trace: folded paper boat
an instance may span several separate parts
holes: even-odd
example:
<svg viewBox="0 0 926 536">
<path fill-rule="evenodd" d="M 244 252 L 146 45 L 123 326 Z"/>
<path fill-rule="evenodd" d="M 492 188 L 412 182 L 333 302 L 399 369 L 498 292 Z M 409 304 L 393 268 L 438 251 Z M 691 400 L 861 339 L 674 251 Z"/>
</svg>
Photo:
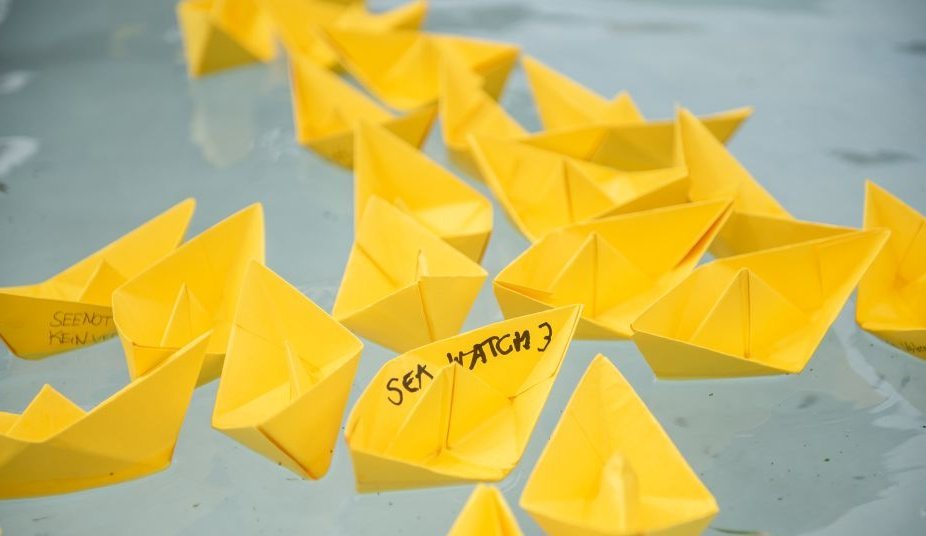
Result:
<svg viewBox="0 0 926 536">
<path fill-rule="evenodd" d="M 447 536 L 523 536 L 522 532 L 515 517 L 500 491 L 494 486 L 482 484 L 478 484 L 472 493 L 449 531 Z"/>
<path fill-rule="evenodd" d="M 276 56 L 276 47 L 271 20 L 256 0 L 182 0 L 177 6 L 177 12 L 189 77 L 198 77 L 231 68 L 257 62 L 268 62 Z"/>
<path fill-rule="evenodd" d="M 144 476 L 162 469 L 170 464 L 174 448 L 206 351 L 208 334 L 204 334 L 177 351 L 161 363 L 89 411 L 85 411 L 50 386 L 46 384 L 21 414 L 0 412 L 0 499 L 57 494 L 112 484 Z"/>
<path fill-rule="evenodd" d="M 0 336 L 14 354 L 24 358 L 37 358 L 85 346 L 114 336 L 117 332 L 112 320 L 112 293 L 119 285 L 135 276 L 175 249 L 182 239 L 195 208 L 195 201 L 188 198 L 67 269 L 41 283 L 23 286 L 0 288 Z"/>
<path fill-rule="evenodd" d="M 599 354 L 591 363 L 577 386 L 522 492 L 520 504 L 550 536 L 628 536 L 646 534 L 697 536 L 703 532 L 718 511 L 717 503 L 632 387 L 606 357 Z"/>
<path fill-rule="evenodd" d="M 358 491 L 373 491 L 427 487 L 473 481 L 496 481 L 505 477 L 519 460 L 560 368 L 582 308 L 574 305 L 499 322 L 415 349 L 384 364 L 355 405 L 348 419 L 345 434 L 352 458 Z"/>
</svg>

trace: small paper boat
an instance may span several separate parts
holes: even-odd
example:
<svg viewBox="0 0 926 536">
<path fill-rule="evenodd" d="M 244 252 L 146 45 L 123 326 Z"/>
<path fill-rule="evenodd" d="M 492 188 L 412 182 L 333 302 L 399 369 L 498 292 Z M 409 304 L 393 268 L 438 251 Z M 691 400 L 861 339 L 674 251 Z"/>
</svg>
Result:
<svg viewBox="0 0 926 536">
<path fill-rule="evenodd" d="M 505 477 L 519 460 L 560 368 L 580 315 L 581 306 L 569 306 L 499 322 L 424 346 L 395 358 L 384 364 L 357 402 L 348 418 L 345 435 L 351 453 L 358 490 L 362 492 L 426 487 L 474 481 L 496 481 Z"/>
<path fill-rule="evenodd" d="M 479 265 L 446 243 L 395 207 L 375 196 L 369 199 L 364 215 L 357 227 L 355 239 L 333 309 L 333 316 L 360 335 L 396 351 L 404 351 L 458 334 L 488 274 Z"/>
<path fill-rule="evenodd" d="M 594 358 L 577 386 L 525 486 L 519 503 L 550 536 L 630 536 L 646 534 L 697 536 L 705 530 L 718 511 L 717 503 L 658 422 L 619 371 L 600 353 Z"/>
<path fill-rule="evenodd" d="M 450 530 L 447 536 L 522 536 L 523 534 L 514 515 L 509 507 L 502 494 L 495 486 L 478 484 L 470 496 Z"/>
<path fill-rule="evenodd" d="M 194 211 L 195 201 L 188 198 L 76 264 L 43 282 L 34 285 L 0 288 L 0 336 L 14 354 L 24 358 L 38 358 L 89 345 L 114 336 L 116 331 L 112 316 L 112 293 L 119 285 L 135 276 L 175 249 L 182 239 Z"/>
<path fill-rule="evenodd" d="M 714 261 L 699 268 L 654 304 L 633 323 L 634 341 L 658 378 L 711 378 L 796 373 L 803 369 L 851 293 L 888 239 L 887 230 L 858 231 Z"/>
<path fill-rule="evenodd" d="M 368 199 L 372 196 L 377 196 L 405 211 L 423 226 L 478 263 L 482 257 L 492 230 L 492 204 L 476 190 L 385 129 L 370 123 L 360 122 L 355 141 L 355 228 L 359 227 Z"/>
<path fill-rule="evenodd" d="M 182 0 L 177 6 L 177 14 L 184 46 L 184 50 L 189 76 L 193 78 L 252 63 L 271 61 L 276 55 L 276 48 L 271 21 L 256 0 Z"/>
<path fill-rule="evenodd" d="M 206 331 L 212 331 L 198 384 L 211 381 L 220 375 L 234 312 L 246 269 L 252 260 L 264 261 L 264 230 L 262 206 L 257 202 L 220 222 L 189 241 L 151 267 L 116 290 L 113 295 L 113 318 L 125 350 L 129 373 L 132 378 L 140 377 L 182 346 Z"/>
<path fill-rule="evenodd" d="M 415 148 L 420 147 L 425 140 L 433 122 L 436 111 L 436 105 L 429 105 L 399 117 L 395 117 L 361 92 L 337 76 L 298 54 L 290 55 L 293 108 L 296 136 L 299 143 L 311 148 L 323 157 L 346 168 L 352 168 L 354 161 L 355 131 L 359 121 L 367 121 L 380 125 Z"/>
<path fill-rule="evenodd" d="M 624 339 L 632 337 L 631 322 L 692 271 L 729 214 L 729 202 L 716 201 L 688 204 L 621 215 L 573 225 L 547 235 L 529 248 L 501 271 L 494 280 L 493 288 L 500 307 L 507 318 L 574 303 L 584 304 L 583 313 L 576 338 L 595 339 Z"/>
<path fill-rule="evenodd" d="M 252 261 L 246 275 L 234 319 L 212 419 L 213 426 L 255 451 L 306 478 L 319 479 L 328 471 L 347 400 L 359 361 L 363 345 L 357 338 L 296 289 L 263 265 Z"/>
<path fill-rule="evenodd" d="M 896 347 L 920 358 L 926 359 L 926 218 L 907 204 L 869 180 L 866 184 L 865 198 L 864 229 L 886 228 L 891 231 L 890 239 L 860 283 L 855 318 L 861 327 Z"/>
<path fill-rule="evenodd" d="M 180 349 L 157 366 L 87 412 L 46 384 L 21 414 L 0 412 L 0 499 L 28 497 L 64 493 L 112 484 L 144 476 L 169 466 L 177 438 L 199 374 L 207 344 L 208 334 L 204 334 Z"/>
</svg>

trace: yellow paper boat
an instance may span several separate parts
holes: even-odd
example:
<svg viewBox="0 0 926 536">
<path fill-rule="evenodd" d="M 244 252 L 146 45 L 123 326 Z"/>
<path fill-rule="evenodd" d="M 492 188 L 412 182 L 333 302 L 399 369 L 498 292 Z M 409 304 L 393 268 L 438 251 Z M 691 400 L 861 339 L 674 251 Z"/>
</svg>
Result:
<svg viewBox="0 0 926 536">
<path fill-rule="evenodd" d="M 447 536 L 522 536 L 523 534 L 514 516 L 502 494 L 496 487 L 490 485 L 478 484 L 464 506 L 449 532 Z"/>
<path fill-rule="evenodd" d="M 413 1 L 383 13 L 372 13 L 367 10 L 363 1 L 342 2 L 327 0 L 262 0 L 262 4 L 272 21 L 277 33 L 291 56 L 298 55 L 320 67 L 328 69 L 336 67 L 338 63 L 338 55 L 328 44 L 320 29 L 327 26 L 375 32 L 387 32 L 399 30 L 418 30 L 423 22 L 427 11 L 427 2 L 423 0 Z"/>
<path fill-rule="evenodd" d="M 464 61 L 456 51 L 450 49 L 445 55 L 441 66 L 440 101 L 440 111 L 442 134 L 449 156 L 454 163 L 471 175 L 479 177 L 470 149 L 468 140 L 471 135 L 488 135 L 503 139 L 524 137 L 527 133 L 522 126 L 507 113 L 501 105 L 483 90 L 483 79 L 468 68 Z"/>
<path fill-rule="evenodd" d="M 195 208 L 195 201 L 188 198 L 67 269 L 41 283 L 24 286 L 0 288 L 0 337 L 15 355 L 25 358 L 38 358 L 89 345 L 114 336 L 117 332 L 112 320 L 112 292 L 123 282 L 135 276 L 175 249 L 182 239 Z"/>
<path fill-rule="evenodd" d="M 520 51 L 512 45 L 455 36 L 406 31 L 399 31 L 386 33 L 347 29 L 330 28 L 326 31 L 330 43 L 338 53 L 346 70 L 378 98 L 393 108 L 404 110 L 421 107 L 436 101 L 439 95 L 440 68 L 447 48 L 455 50 L 467 67 L 483 78 L 485 91 L 493 98 L 498 98 Z"/>
<path fill-rule="evenodd" d="M 653 303 L 692 271 L 729 214 L 728 202 L 717 201 L 680 205 L 616 216 L 570 226 L 550 234 L 530 247 L 501 271 L 494 280 L 493 290 L 506 318 L 573 303 L 585 305 L 576 337 L 587 339 L 624 339 L 632 337 L 631 323 Z"/>
<path fill-rule="evenodd" d="M 359 361 L 363 345 L 357 338 L 296 289 L 263 265 L 252 261 L 245 278 L 236 311 L 212 419 L 213 426 L 253 450 L 306 478 L 319 479 L 328 471 L 347 400 Z"/>
<path fill-rule="evenodd" d="M 174 447 L 202 364 L 209 334 L 204 334 L 176 352 L 148 373 L 138 378 L 87 413 L 46 383 L 22 414 L 0 412 L 0 499 L 57 494 L 112 484 L 144 476 L 162 469 L 170 464 Z"/>
<path fill-rule="evenodd" d="M 436 110 L 436 105 L 429 105 L 400 117 L 396 117 L 339 77 L 298 54 L 290 54 L 290 66 L 294 119 L 297 142 L 311 148 L 323 157 L 346 168 L 352 168 L 354 160 L 355 129 L 359 121 L 369 121 L 380 125 L 414 147 L 420 147 L 425 140 L 433 122 Z"/>
<path fill-rule="evenodd" d="M 213 380 L 220 374 L 234 312 L 246 269 L 251 260 L 264 261 L 264 230 L 262 206 L 257 202 L 220 222 L 187 242 L 153 266 L 117 289 L 113 295 L 113 318 L 125 351 L 130 377 L 136 378 L 146 373 L 179 348 L 206 331 L 212 331 L 198 384 Z"/>
<path fill-rule="evenodd" d="M 759 252 L 721 259 L 700 267 L 633 322 L 634 341 L 658 378 L 705 378 L 766 375 L 798 372 L 802 370 L 855 287 L 887 240 L 889 233 L 883 230 L 854 232 Z"/>
<path fill-rule="evenodd" d="M 357 227 L 355 239 L 333 309 L 333 316 L 357 333 L 373 341 L 396 351 L 405 351 L 458 333 L 487 275 L 483 268 L 433 234 L 395 207 L 375 196 L 369 199 L 363 217 Z"/>
<path fill-rule="evenodd" d="M 369 197 L 377 196 L 405 211 L 422 225 L 477 262 L 482 258 L 492 230 L 492 204 L 476 190 L 385 129 L 370 123 L 360 122 L 355 142 L 355 228 L 359 226 Z"/>
<path fill-rule="evenodd" d="M 711 253 L 718 257 L 726 257 L 785 246 L 853 232 L 858 229 L 815 222 L 797 220 L 790 216 L 764 215 L 746 212 L 733 212 L 710 249 Z"/>
<path fill-rule="evenodd" d="M 483 177 L 515 226 L 533 243 L 556 229 L 578 222 L 687 202 L 687 172 L 683 167 L 643 172 L 623 172 L 571 158 L 515 141 L 474 135 L 471 141 L 475 160 Z"/>
<path fill-rule="evenodd" d="M 717 503 L 633 388 L 605 356 L 599 354 L 594 358 L 577 386 L 525 486 L 519 503 L 550 536 L 615 536 L 650 535 L 697 536 L 703 532 L 718 511 Z"/>
<path fill-rule="evenodd" d="M 496 481 L 505 477 L 519 460 L 560 368 L 580 314 L 581 306 L 568 306 L 499 322 L 418 348 L 385 363 L 354 406 L 348 419 L 345 434 L 352 458 L 358 490 L 362 492 L 427 487 L 473 481 Z"/>
<path fill-rule="evenodd" d="M 177 15 L 184 45 L 184 50 L 189 76 L 196 77 L 255 62 L 268 62 L 276 56 L 276 48 L 271 21 L 256 0 L 182 0 L 177 6 Z"/>
<path fill-rule="evenodd" d="M 911 207 L 872 182 L 867 181 L 865 195 L 864 224 L 865 229 L 885 228 L 891 231 L 890 239 L 860 283 L 856 311 L 856 318 L 861 327 L 897 347 L 920 358 L 926 358 L 926 218 Z"/>
</svg>

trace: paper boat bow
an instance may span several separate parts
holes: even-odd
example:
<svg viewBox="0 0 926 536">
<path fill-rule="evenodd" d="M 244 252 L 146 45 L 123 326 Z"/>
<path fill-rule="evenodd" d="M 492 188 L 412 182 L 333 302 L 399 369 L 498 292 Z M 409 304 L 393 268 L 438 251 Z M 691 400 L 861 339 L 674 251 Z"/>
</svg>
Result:
<svg viewBox="0 0 926 536">
<path fill-rule="evenodd" d="M 450 530 L 447 536 L 523 536 L 522 532 L 513 513 L 498 488 L 488 485 L 478 484 L 470 496 Z"/>
</svg>

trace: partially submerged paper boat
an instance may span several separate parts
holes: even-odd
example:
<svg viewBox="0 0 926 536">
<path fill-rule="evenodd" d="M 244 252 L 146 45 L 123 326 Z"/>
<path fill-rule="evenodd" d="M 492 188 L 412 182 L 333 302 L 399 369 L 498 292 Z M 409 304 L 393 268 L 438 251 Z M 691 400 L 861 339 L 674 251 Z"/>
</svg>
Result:
<svg viewBox="0 0 926 536">
<path fill-rule="evenodd" d="M 369 197 L 377 196 L 405 211 L 422 225 L 477 262 L 482 258 L 492 229 L 492 204 L 476 190 L 396 136 L 379 126 L 361 121 L 357 131 L 355 143 L 355 228 L 359 227 Z"/>
<path fill-rule="evenodd" d="M 594 358 L 577 386 L 525 486 L 520 499 L 520 506 L 532 516 L 548 535 L 555 536 L 628 536 L 646 534 L 697 536 L 705 530 L 718 511 L 717 503 L 633 388 L 607 358 L 600 354 Z"/>
<path fill-rule="evenodd" d="M 358 490 L 362 492 L 427 487 L 473 481 L 496 481 L 505 478 L 520 458 L 560 368 L 580 314 L 580 306 L 573 305 L 499 322 L 418 348 L 385 363 L 354 406 L 348 419 L 345 434 L 352 458 Z"/>
<path fill-rule="evenodd" d="M 624 172 L 567 157 L 560 154 L 536 148 L 516 141 L 473 135 L 471 139 L 472 150 L 481 175 L 516 227 L 531 241 L 535 242 L 550 232 L 571 224 L 610 216 L 687 202 L 687 172 L 683 167 L 643 172 Z"/>
<path fill-rule="evenodd" d="M 522 532 L 515 517 L 500 491 L 494 486 L 478 483 L 449 531 L 447 536 L 522 536 Z"/>
<path fill-rule="evenodd" d="M 306 478 L 319 479 L 327 473 L 363 345 L 357 338 L 291 285 L 263 265 L 252 261 L 246 275 L 236 310 L 212 419 L 213 426 L 253 450 Z"/>
<path fill-rule="evenodd" d="M 621 215 L 573 225 L 552 233 L 533 245 L 502 270 L 494 280 L 493 289 L 504 316 L 511 317 L 573 303 L 584 304 L 582 318 L 577 331 L 577 338 L 596 339 L 618 339 L 632 337 L 631 323 L 647 308 L 692 271 L 729 214 L 729 202 L 714 201 L 681 205 Z"/>
<path fill-rule="evenodd" d="M 357 227 L 355 239 L 333 309 L 333 316 L 357 333 L 377 343 L 399 352 L 409 350 L 458 333 L 487 276 L 483 268 L 432 233 L 395 207 L 373 195 L 368 199 L 364 214 Z"/>
<path fill-rule="evenodd" d="M 257 0 L 182 0 L 177 6 L 177 15 L 183 40 L 187 69 L 190 77 L 197 77 L 255 62 L 268 62 L 276 56 L 276 48 L 271 21 Z"/>
<path fill-rule="evenodd" d="M 112 484 L 144 476 L 162 469 L 170 464 L 174 447 L 202 364 L 209 334 L 204 334 L 177 351 L 157 366 L 87 412 L 46 384 L 21 414 L 0 412 L 0 499 L 28 497 L 63 493 Z"/>
<path fill-rule="evenodd" d="M 133 379 L 143 375 L 179 348 L 206 331 L 212 331 L 199 381 L 200 385 L 219 377 L 236 305 L 246 269 L 252 260 L 264 261 L 264 228 L 262 207 L 258 202 L 230 216 L 187 242 L 153 266 L 117 289 L 113 296 L 113 318 L 125 350 L 129 373 Z"/>
<path fill-rule="evenodd" d="M 714 261 L 695 270 L 688 278 L 666 294 L 633 323 L 634 341 L 658 378 L 711 378 L 796 373 L 803 369 L 853 290 L 887 240 L 889 233 L 883 230 L 853 232 Z"/>
<path fill-rule="evenodd" d="M 497 99 L 518 56 L 519 49 L 512 45 L 456 36 L 407 31 L 381 32 L 329 28 L 326 32 L 330 43 L 338 53 L 345 68 L 373 94 L 392 108 L 403 110 L 418 108 L 436 101 L 439 95 L 439 75 L 446 48 L 453 49 L 461 58 L 467 67 L 483 78 L 485 91 L 493 98 Z"/>
<path fill-rule="evenodd" d="M 926 359 L 926 217 L 884 189 L 868 180 L 865 193 L 864 229 L 884 228 L 891 231 L 890 239 L 860 283 L 856 311 L 856 319 L 860 326 L 898 348 L 918 357 Z"/>
<path fill-rule="evenodd" d="M 14 355 L 25 358 L 39 358 L 92 344 L 114 336 L 117 331 L 112 319 L 112 293 L 119 285 L 135 276 L 175 249 L 182 240 L 195 208 L 195 200 L 187 199 L 152 219 L 91 255 L 43 282 L 34 285 L 0 288 L 0 336 Z"/>
<path fill-rule="evenodd" d="M 339 77 L 298 54 L 290 54 L 290 72 L 295 129 L 297 142 L 311 148 L 323 157 L 346 168 L 352 168 L 354 161 L 355 133 L 359 121 L 375 123 L 394 134 L 415 148 L 420 147 L 425 140 L 433 122 L 437 108 L 432 104 L 400 116 L 395 116 Z"/>
</svg>

